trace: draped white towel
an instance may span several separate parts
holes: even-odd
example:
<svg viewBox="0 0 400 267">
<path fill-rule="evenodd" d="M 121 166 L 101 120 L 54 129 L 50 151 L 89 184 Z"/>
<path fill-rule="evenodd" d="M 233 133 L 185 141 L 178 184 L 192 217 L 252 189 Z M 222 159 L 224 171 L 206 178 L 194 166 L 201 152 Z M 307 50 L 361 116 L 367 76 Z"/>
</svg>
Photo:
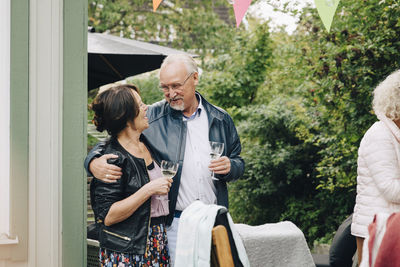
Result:
<svg viewBox="0 0 400 267">
<path fill-rule="evenodd" d="M 211 237 L 212 239 L 211 232 L 215 222 L 216 215 L 220 209 L 225 209 L 225 207 L 212 204 L 208 206 L 200 201 L 195 201 L 182 212 L 179 222 L 175 261 L 174 267 L 210 267 Z M 243 244 L 241 239 L 235 228 L 233 221 L 228 213 L 227 215 L 233 238 L 238 251 L 239 257 L 244 267 L 250 267 L 249 261 Z"/>
</svg>

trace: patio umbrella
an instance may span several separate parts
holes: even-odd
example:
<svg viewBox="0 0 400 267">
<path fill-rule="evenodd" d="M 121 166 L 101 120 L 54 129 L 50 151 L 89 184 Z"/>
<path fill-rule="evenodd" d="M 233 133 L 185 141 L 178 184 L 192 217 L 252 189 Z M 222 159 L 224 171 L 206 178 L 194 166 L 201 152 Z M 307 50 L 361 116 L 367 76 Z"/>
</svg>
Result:
<svg viewBox="0 0 400 267">
<path fill-rule="evenodd" d="M 88 32 L 88 90 L 94 89 L 102 85 L 125 79 L 126 78 L 135 75 L 160 68 L 162 62 L 165 57 L 170 54 L 185 53 L 181 51 L 166 47 L 149 43 L 128 39 L 110 35 Z"/>
</svg>

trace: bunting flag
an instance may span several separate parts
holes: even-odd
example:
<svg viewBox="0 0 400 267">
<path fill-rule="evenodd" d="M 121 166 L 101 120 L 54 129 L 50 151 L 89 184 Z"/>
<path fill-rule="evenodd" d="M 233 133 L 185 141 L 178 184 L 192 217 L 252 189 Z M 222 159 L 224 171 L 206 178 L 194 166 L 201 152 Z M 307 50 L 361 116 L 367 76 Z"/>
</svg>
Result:
<svg viewBox="0 0 400 267">
<path fill-rule="evenodd" d="M 238 28 L 246 12 L 250 5 L 252 0 L 235 0 L 233 1 L 233 5 L 236 21 L 236 25 Z"/>
<path fill-rule="evenodd" d="M 320 17 L 327 31 L 329 32 L 336 10 L 340 1 L 341 0 L 315 0 L 315 4 L 317 8 Z"/>
<path fill-rule="evenodd" d="M 326 29 L 329 33 L 333 19 L 340 0 L 314 0 L 320 17 Z M 253 0 L 228 0 L 229 3 L 233 4 L 234 11 L 236 22 L 236 27 L 239 27 L 252 1 Z M 153 11 L 155 12 L 163 0 L 153 0 Z"/>
<path fill-rule="evenodd" d="M 153 11 L 155 12 L 159 6 L 162 1 L 163 0 L 153 0 Z"/>
</svg>

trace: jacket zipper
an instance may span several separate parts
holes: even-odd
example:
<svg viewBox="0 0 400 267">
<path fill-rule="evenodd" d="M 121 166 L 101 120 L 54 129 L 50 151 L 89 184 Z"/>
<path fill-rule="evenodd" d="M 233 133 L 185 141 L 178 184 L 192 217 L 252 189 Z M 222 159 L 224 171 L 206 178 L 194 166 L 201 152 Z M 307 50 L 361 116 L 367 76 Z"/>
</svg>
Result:
<svg viewBox="0 0 400 267">
<path fill-rule="evenodd" d="M 147 251 L 147 245 L 149 242 L 150 237 L 149 236 L 149 231 L 151 220 L 151 203 L 150 206 L 150 211 L 147 230 L 146 247 L 146 250 L 144 251 Z"/>
<path fill-rule="evenodd" d="M 151 200 L 152 196 L 150 196 L 150 206 L 149 210 L 150 208 L 148 223 L 147 232 L 146 245 L 145 243 L 146 250 L 144 251 L 147 251 L 147 245 L 149 242 L 149 231 L 151 220 Z M 147 168 L 146 169 L 146 164 L 143 165 L 145 165 L 145 169 L 147 174 L 148 182 L 150 182 L 150 180 Z"/>
<path fill-rule="evenodd" d="M 117 237 L 127 241 L 131 241 L 131 238 L 117 234 L 104 229 L 103 230 L 103 231 L 109 234 Z"/>
</svg>

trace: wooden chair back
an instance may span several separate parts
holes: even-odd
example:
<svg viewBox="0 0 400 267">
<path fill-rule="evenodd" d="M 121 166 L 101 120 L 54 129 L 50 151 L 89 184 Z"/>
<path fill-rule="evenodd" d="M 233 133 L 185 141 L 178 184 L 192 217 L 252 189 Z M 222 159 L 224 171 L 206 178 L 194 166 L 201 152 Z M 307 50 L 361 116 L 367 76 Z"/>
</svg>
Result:
<svg viewBox="0 0 400 267">
<path fill-rule="evenodd" d="M 234 263 L 231 250 L 227 229 L 222 225 L 217 225 L 212 230 L 212 238 L 211 261 L 211 267 L 234 267 Z"/>
</svg>

